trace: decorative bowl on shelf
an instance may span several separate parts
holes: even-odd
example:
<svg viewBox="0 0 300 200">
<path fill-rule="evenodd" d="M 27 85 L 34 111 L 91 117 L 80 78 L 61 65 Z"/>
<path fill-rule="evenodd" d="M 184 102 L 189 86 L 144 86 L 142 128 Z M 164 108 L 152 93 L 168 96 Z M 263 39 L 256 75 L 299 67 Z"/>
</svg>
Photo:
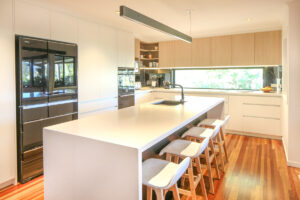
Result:
<svg viewBox="0 0 300 200">
<path fill-rule="evenodd" d="M 272 88 L 269 86 L 268 86 L 264 88 L 259 89 L 265 93 L 268 93 L 272 91 Z"/>
</svg>

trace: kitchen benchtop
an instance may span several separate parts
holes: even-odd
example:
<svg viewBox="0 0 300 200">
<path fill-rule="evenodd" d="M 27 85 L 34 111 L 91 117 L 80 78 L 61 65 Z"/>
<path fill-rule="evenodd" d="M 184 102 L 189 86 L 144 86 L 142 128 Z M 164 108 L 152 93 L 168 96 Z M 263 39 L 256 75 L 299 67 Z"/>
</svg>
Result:
<svg viewBox="0 0 300 200">
<path fill-rule="evenodd" d="M 65 134 L 82 137 L 86 138 L 133 148 L 143 151 L 165 138 L 212 109 L 218 105 L 224 102 L 224 98 L 200 97 L 187 97 L 184 105 L 180 104 L 176 106 L 157 105 L 153 105 L 153 102 L 146 103 L 118 110 L 106 112 L 72 121 L 48 127 L 44 129 L 44 134 Z"/>
<path fill-rule="evenodd" d="M 273 93 L 275 92 L 269 93 L 265 93 L 261 91 L 257 91 L 237 90 L 225 90 L 207 89 L 184 89 L 184 93 L 187 94 L 207 93 L 212 94 L 228 95 L 245 96 L 256 96 L 275 97 L 280 97 L 283 95 L 280 93 Z M 160 88 L 142 87 L 140 90 L 136 90 L 136 94 L 148 92 L 152 91 L 153 92 L 175 93 L 177 93 L 181 92 L 181 89 L 179 88 L 174 88 L 170 89 Z"/>
</svg>

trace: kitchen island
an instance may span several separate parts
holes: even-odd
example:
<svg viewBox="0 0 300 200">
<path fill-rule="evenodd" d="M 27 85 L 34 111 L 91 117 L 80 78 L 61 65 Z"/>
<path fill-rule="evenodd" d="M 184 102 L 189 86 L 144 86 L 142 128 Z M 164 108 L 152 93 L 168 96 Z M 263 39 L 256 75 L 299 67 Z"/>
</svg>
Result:
<svg viewBox="0 0 300 200">
<path fill-rule="evenodd" d="M 155 105 L 151 102 L 115 111 L 108 112 L 53 126 L 44 129 L 43 137 L 44 145 L 44 176 L 45 200 L 80 200 L 84 199 L 95 200 L 142 200 L 142 156 L 145 151 L 176 132 L 205 114 L 209 117 L 221 117 L 223 113 L 224 99 L 220 98 L 194 97 L 188 97 L 184 105 L 180 104 L 175 106 L 163 105 Z"/>
</svg>

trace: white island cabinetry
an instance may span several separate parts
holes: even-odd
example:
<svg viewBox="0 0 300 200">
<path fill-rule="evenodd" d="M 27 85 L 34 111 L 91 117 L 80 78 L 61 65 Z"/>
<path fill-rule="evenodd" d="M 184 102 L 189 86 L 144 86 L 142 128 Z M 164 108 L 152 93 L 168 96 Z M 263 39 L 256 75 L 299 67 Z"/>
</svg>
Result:
<svg viewBox="0 0 300 200">
<path fill-rule="evenodd" d="M 44 180 L 45 200 L 76 200 L 87 199 L 91 200 L 108 199 L 142 200 L 142 158 L 143 152 L 155 147 L 163 148 L 165 140 L 171 138 L 180 131 L 185 130 L 185 126 L 198 120 L 207 114 L 214 117 L 220 117 L 222 110 L 224 99 L 218 98 L 191 97 L 186 99 L 185 105 L 180 104 L 175 106 L 155 105 L 150 102 L 114 111 L 106 112 L 65 123 L 45 128 L 43 133 L 44 149 Z"/>
</svg>

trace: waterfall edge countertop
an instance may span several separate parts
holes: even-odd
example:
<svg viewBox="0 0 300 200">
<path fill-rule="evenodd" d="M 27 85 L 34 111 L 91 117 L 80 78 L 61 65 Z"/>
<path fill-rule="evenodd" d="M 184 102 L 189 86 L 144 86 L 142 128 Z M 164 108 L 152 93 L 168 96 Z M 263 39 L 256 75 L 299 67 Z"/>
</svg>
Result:
<svg viewBox="0 0 300 200">
<path fill-rule="evenodd" d="M 218 105 L 224 102 L 224 98 L 198 97 L 188 97 L 184 105 L 180 104 L 175 106 L 159 105 L 155 105 L 151 102 L 142 104 L 136 106 L 130 107 L 115 111 L 110 111 L 72 121 L 44 128 L 49 133 L 57 133 L 66 134 L 119 145 L 137 149 L 140 153 L 173 133 Z"/>
</svg>

